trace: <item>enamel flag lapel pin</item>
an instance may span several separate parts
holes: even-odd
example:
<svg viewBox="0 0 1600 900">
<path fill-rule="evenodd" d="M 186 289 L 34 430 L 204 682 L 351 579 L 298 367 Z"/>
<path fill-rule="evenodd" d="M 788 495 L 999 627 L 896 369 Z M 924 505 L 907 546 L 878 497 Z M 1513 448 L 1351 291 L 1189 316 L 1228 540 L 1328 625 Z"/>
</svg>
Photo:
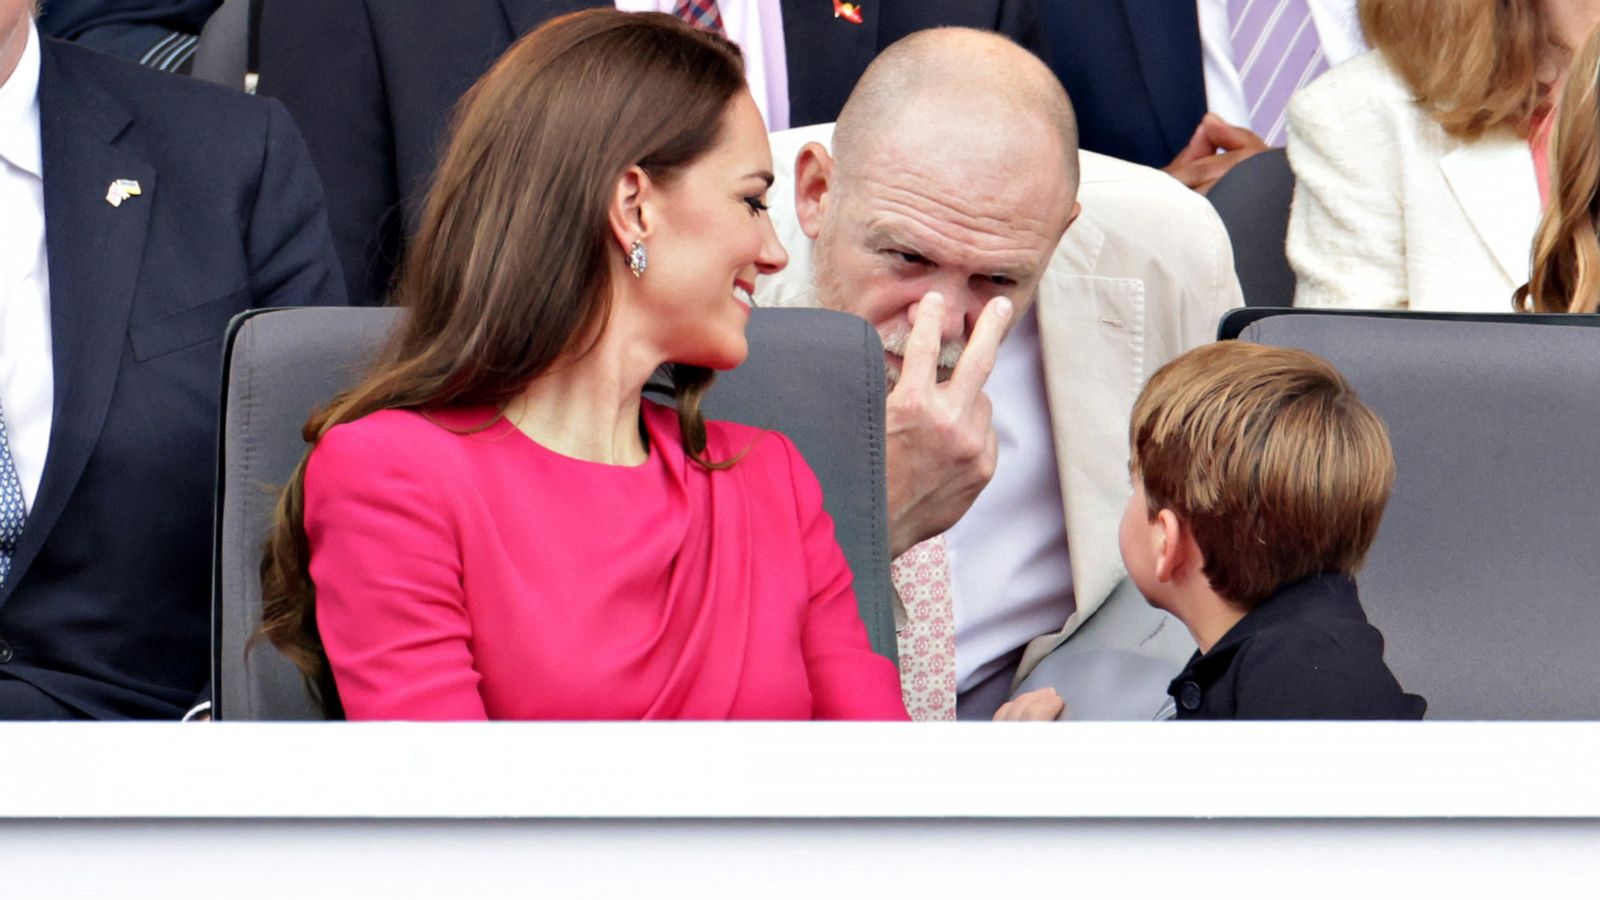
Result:
<svg viewBox="0 0 1600 900">
<path fill-rule="evenodd" d="M 111 183 L 105 197 L 106 202 L 114 207 L 119 207 L 126 200 L 132 197 L 141 195 L 142 191 L 139 181 L 130 179 L 117 179 Z"/>
<path fill-rule="evenodd" d="M 840 0 L 833 0 L 834 18 L 842 18 L 853 24 L 862 24 L 862 13 L 860 5 L 856 3 L 844 2 Z"/>
</svg>

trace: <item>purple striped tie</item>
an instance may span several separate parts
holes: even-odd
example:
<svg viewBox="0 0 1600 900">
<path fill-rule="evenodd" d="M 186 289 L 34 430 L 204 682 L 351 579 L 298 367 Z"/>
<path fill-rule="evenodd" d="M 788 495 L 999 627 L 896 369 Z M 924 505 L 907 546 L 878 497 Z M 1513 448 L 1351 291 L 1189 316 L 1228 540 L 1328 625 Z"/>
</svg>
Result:
<svg viewBox="0 0 1600 900">
<path fill-rule="evenodd" d="M 727 36 L 716 0 L 678 0 L 674 9 L 675 15 L 696 27 L 719 35 Z"/>
<path fill-rule="evenodd" d="M 1228 6 L 1234 62 L 1239 72 L 1244 98 L 1250 110 L 1250 125 L 1270 146 L 1283 146 L 1288 103 L 1292 94 L 1327 68 L 1319 37 L 1306 0 L 1229 0 Z"/>
</svg>

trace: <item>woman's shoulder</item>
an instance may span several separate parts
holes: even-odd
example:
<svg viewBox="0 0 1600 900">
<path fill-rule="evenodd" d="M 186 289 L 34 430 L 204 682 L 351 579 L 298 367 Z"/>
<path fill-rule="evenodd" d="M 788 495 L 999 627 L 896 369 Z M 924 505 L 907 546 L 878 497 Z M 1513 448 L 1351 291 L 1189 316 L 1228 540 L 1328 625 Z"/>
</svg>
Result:
<svg viewBox="0 0 1600 900">
<path fill-rule="evenodd" d="M 726 420 L 707 420 L 707 448 L 713 459 L 730 458 L 742 455 L 739 465 L 750 464 L 763 467 L 787 467 L 792 459 L 799 455 L 790 439 L 778 431 Z"/>
<path fill-rule="evenodd" d="M 421 460 L 435 466 L 443 456 L 455 453 L 464 436 L 481 432 L 485 425 L 492 425 L 498 416 L 492 408 L 467 410 L 462 409 L 440 410 L 386 409 L 331 427 L 317 442 L 311 457 L 319 466 L 373 470 L 393 466 L 409 466 Z"/>
<path fill-rule="evenodd" d="M 714 461 L 743 454 L 745 460 L 757 456 L 764 459 L 780 457 L 792 449 L 792 444 L 787 437 L 776 431 L 728 420 L 706 419 L 707 455 Z M 645 400 L 644 413 L 648 420 L 652 420 L 652 430 L 675 445 L 681 446 L 679 418 L 676 409 L 669 405 Z"/>
<path fill-rule="evenodd" d="M 1401 113 L 1420 112 L 1416 107 L 1412 91 L 1379 50 L 1369 50 L 1333 67 L 1296 93 L 1291 103 L 1291 109 L 1296 115 L 1304 116 L 1325 110 L 1332 111 L 1370 109 Z"/>
</svg>

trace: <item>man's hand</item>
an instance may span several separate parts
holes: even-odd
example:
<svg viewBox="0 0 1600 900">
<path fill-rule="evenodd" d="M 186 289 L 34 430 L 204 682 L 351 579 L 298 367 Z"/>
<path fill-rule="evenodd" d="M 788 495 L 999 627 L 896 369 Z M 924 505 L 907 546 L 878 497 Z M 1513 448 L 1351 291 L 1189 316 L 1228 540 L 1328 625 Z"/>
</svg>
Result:
<svg viewBox="0 0 1600 900">
<path fill-rule="evenodd" d="M 1231 125 L 1213 113 L 1207 113 L 1201 120 L 1188 145 L 1164 170 L 1195 191 L 1204 194 L 1225 174 L 1245 159 L 1270 148 L 1264 140 L 1248 129 Z"/>
<path fill-rule="evenodd" d="M 993 721 L 1053 721 L 1061 716 L 1065 708 L 1064 701 L 1053 687 L 1047 687 L 1021 694 L 1001 706 L 993 717 Z"/>
<path fill-rule="evenodd" d="M 941 385 L 936 378 L 945 301 L 941 294 L 930 292 L 921 300 L 906 346 L 898 381 L 886 400 L 888 499 L 892 556 L 898 557 L 916 543 L 944 532 L 966 512 L 993 474 L 998 454 L 997 437 L 991 424 L 992 406 L 982 389 L 994 365 L 997 348 L 1012 315 L 1012 304 L 1007 298 L 994 298 L 983 310 L 950 379 Z"/>
</svg>

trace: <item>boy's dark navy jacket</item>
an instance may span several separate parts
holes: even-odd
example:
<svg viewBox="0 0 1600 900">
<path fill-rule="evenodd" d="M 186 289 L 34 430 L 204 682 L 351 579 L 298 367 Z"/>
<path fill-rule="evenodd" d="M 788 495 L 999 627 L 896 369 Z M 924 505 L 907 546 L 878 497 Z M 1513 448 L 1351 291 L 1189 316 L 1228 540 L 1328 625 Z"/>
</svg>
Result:
<svg viewBox="0 0 1600 900">
<path fill-rule="evenodd" d="M 1178 719 L 1421 719 L 1427 707 L 1421 696 L 1405 693 L 1383 660 L 1383 636 L 1365 617 L 1354 581 L 1345 575 L 1325 574 L 1299 581 L 1277 591 L 1244 616 L 1205 654 L 1196 653 L 1167 690 L 1175 700 Z"/>
</svg>

